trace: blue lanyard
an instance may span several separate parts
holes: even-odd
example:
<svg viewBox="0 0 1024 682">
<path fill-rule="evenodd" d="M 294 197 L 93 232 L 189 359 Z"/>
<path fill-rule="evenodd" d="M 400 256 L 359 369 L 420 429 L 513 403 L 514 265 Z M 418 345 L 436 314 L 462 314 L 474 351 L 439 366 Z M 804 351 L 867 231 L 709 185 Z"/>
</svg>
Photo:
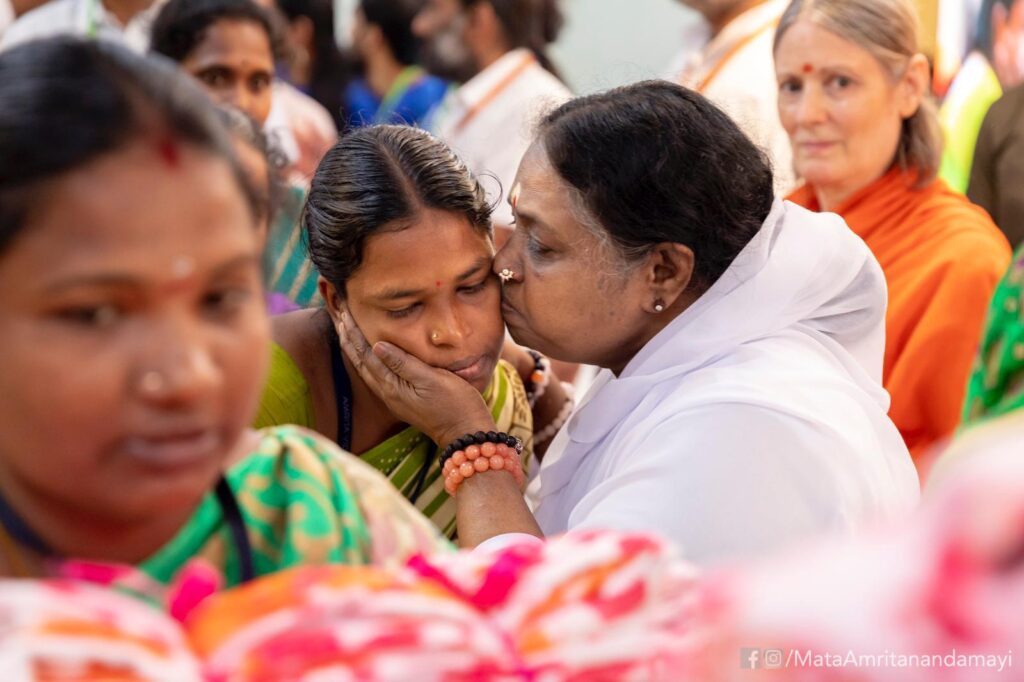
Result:
<svg viewBox="0 0 1024 682">
<path fill-rule="evenodd" d="M 215 494 L 226 522 L 239 558 L 241 583 L 247 582 L 255 578 L 255 572 L 252 548 L 242 514 L 236 498 L 226 479 L 221 475 L 216 485 Z M 57 554 L 21 517 L 0 493 L 0 522 L 13 539 L 44 558 L 56 558 Z"/>
</svg>

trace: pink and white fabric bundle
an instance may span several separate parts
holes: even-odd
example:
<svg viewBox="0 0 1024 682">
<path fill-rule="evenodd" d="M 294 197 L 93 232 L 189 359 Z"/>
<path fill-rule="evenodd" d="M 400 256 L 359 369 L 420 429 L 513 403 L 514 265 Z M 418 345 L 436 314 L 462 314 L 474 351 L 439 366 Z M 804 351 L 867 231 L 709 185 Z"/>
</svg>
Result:
<svg viewBox="0 0 1024 682">
<path fill-rule="evenodd" d="M 199 665 L 189 649 L 187 641 L 178 624 L 147 604 L 104 588 L 63 581 L 0 580 L 0 678 L 7 682 L 199 682 L 202 678 Z"/>
<path fill-rule="evenodd" d="M 675 677 L 682 667 L 694 595 L 694 573 L 662 542 L 645 536 L 587 533 L 544 542 L 513 545 L 491 553 L 462 553 L 414 559 L 406 571 L 387 573 L 375 569 L 331 568 L 303 569 L 280 574 L 215 598 L 199 609 L 188 625 L 194 649 L 206 661 L 209 678 L 219 681 L 307 680 L 523 680 L 548 681 L 648 680 Z"/>
<path fill-rule="evenodd" d="M 814 546 L 750 567 L 706 577 L 701 628 L 717 642 L 703 652 L 699 680 L 755 680 L 844 681 L 975 682 L 1024 679 L 1024 427 L 1007 430 L 1003 426 L 967 437 L 959 447 L 970 454 L 953 455 L 947 470 L 937 470 L 923 505 L 907 525 L 859 539 Z"/>
</svg>

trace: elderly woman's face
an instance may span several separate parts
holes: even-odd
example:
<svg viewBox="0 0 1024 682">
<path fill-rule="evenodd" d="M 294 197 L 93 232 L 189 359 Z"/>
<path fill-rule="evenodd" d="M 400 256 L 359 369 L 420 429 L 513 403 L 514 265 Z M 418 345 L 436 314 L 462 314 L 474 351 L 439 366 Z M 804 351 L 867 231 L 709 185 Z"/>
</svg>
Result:
<svg viewBox="0 0 1024 682">
<path fill-rule="evenodd" d="M 640 330 L 647 321 L 640 302 L 650 295 L 640 273 L 621 272 L 611 248 L 580 222 L 572 209 L 570 188 L 551 165 L 543 146 L 535 143 L 524 157 L 510 196 L 517 228 L 495 259 L 494 272 L 510 269 L 516 276 L 502 288 L 502 312 L 511 335 L 519 343 L 561 360 L 617 368 L 625 364 L 642 344 Z"/>
<path fill-rule="evenodd" d="M 866 186 L 886 172 L 894 158 L 901 133 L 903 119 L 912 115 L 920 104 L 920 96 L 901 79 L 894 81 L 879 61 L 865 49 L 804 19 L 794 24 L 784 35 L 775 54 L 777 79 L 779 84 L 778 105 L 781 121 L 790 138 L 796 171 L 813 186 L 841 188 L 847 194 Z"/>
</svg>

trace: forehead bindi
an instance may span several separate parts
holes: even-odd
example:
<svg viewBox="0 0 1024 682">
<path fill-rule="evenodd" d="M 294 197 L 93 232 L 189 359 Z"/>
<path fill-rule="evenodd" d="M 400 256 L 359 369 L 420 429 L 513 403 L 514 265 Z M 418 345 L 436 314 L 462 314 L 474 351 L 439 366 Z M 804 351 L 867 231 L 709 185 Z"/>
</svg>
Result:
<svg viewBox="0 0 1024 682">
<path fill-rule="evenodd" d="M 170 137 L 163 137 L 156 142 L 156 148 L 157 154 L 165 166 L 171 169 L 177 169 L 181 163 L 181 152 L 180 147 L 176 140 Z"/>
</svg>

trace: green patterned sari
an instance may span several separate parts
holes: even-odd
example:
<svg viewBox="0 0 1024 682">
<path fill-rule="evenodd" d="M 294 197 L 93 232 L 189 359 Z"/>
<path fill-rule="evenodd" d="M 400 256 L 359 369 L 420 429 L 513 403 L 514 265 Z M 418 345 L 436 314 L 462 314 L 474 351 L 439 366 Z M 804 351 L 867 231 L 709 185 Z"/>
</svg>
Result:
<svg viewBox="0 0 1024 682">
<path fill-rule="evenodd" d="M 411 427 L 359 455 L 360 459 L 387 477 L 395 487 L 447 537 L 455 538 L 455 503 L 444 490 L 444 483 L 431 441 L 421 432 Z M 309 385 L 298 366 L 281 346 L 273 344 L 270 372 L 254 425 L 258 428 L 281 424 L 295 424 L 316 430 Z M 532 450 L 532 415 L 521 379 L 510 363 L 499 361 L 490 384 L 483 395 L 499 430 L 520 437 L 526 445 L 523 452 L 523 465 L 527 468 Z M 421 474 L 424 482 L 419 496 L 415 496 Z"/>
<path fill-rule="evenodd" d="M 249 543 L 256 577 L 297 566 L 330 564 L 398 566 L 414 554 L 451 550 L 451 545 L 382 478 L 379 473 L 318 435 L 295 426 L 263 430 L 257 449 L 230 469 L 225 476 L 237 502 Z M 136 572 L 161 585 L 170 585 L 194 559 L 200 559 L 220 573 L 227 588 L 241 583 L 241 558 L 222 507 L 211 491 L 174 538 L 134 568 Z M 0 528 L 0 563 L 6 564 L 8 574 L 32 577 L 50 575 L 60 566 L 22 546 Z M 137 578 L 123 582 L 139 585 Z"/>
</svg>

